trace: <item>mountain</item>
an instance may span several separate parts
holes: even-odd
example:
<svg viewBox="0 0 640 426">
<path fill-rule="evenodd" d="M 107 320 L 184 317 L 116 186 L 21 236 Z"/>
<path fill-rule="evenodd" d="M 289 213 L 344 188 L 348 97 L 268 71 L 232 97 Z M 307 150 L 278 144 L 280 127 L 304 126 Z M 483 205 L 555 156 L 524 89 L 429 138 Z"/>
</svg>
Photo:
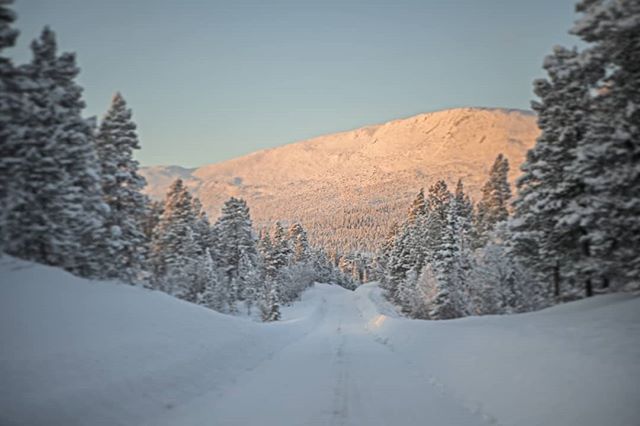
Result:
<svg viewBox="0 0 640 426">
<path fill-rule="evenodd" d="M 212 218 L 217 218 L 222 203 L 231 195 L 247 199 L 256 227 L 269 226 L 277 219 L 287 223 L 298 221 L 308 230 L 311 242 L 339 252 L 375 250 L 383 239 L 391 223 L 402 219 L 411 200 L 421 187 L 427 187 L 438 179 L 445 179 L 452 187 L 461 177 L 474 199 L 478 199 L 480 189 L 497 154 L 504 153 L 511 162 L 510 180 L 515 180 L 528 149 L 532 147 L 539 132 L 534 114 L 528 111 L 481 108 L 459 108 L 424 114 L 325 136 L 261 151 L 226 161 L 192 169 L 173 166 L 144 168 L 142 172 L 148 180 L 147 192 L 154 198 L 161 198 L 172 180 L 180 176 L 200 199 Z"/>
</svg>

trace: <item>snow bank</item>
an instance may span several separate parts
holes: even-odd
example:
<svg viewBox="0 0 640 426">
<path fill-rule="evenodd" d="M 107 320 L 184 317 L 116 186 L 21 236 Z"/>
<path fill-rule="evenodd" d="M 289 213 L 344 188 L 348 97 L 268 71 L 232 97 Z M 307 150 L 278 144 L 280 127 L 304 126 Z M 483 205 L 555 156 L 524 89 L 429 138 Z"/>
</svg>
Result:
<svg viewBox="0 0 640 426">
<path fill-rule="evenodd" d="M 219 314 L 160 293 L 111 282 L 94 282 L 74 277 L 60 270 L 4 257 L 0 262 L 0 424 L 5 425 L 252 425 L 297 426 L 301 424 L 383 425 L 462 424 L 614 426 L 638 424 L 640 417 L 640 297 L 627 294 L 600 296 L 529 314 L 473 318 L 437 322 L 404 319 L 381 296 L 379 286 L 368 284 L 353 292 L 335 286 L 317 285 L 305 292 L 301 301 L 283 310 L 283 321 L 267 324 Z"/>
<path fill-rule="evenodd" d="M 280 324 L 259 324 L 246 319 L 227 316 L 174 298 L 162 293 L 111 282 L 93 282 L 78 278 L 60 270 L 4 257 L 0 261 L 0 367 L 0 425 L 140 424 L 143 420 L 152 424 L 169 410 L 200 394 L 222 389 L 240 373 L 262 362 L 272 353 L 304 333 L 314 324 L 308 320 L 318 316 L 313 304 L 307 312 L 297 309 L 298 320 L 288 312 L 286 334 Z"/>
<path fill-rule="evenodd" d="M 553 307 L 542 311 L 520 315 L 475 317 L 446 321 L 424 321 L 389 317 L 389 305 L 382 298 L 380 288 L 373 283 L 358 288 L 356 302 L 368 319 L 368 327 L 380 342 L 402 357 L 444 393 L 451 394 L 464 401 L 469 408 L 482 413 L 493 423 L 505 425 L 631 425 L 640 423 L 640 297 L 628 294 L 605 295 Z"/>
</svg>

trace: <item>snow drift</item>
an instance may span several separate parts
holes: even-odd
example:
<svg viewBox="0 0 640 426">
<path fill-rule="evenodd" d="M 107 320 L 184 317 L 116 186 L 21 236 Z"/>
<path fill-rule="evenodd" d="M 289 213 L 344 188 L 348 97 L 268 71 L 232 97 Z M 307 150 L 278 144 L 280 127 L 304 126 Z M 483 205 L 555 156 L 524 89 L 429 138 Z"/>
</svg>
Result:
<svg viewBox="0 0 640 426">
<path fill-rule="evenodd" d="M 156 292 L 111 282 L 89 282 L 56 269 L 8 258 L 0 259 L 0 379 L 0 425 L 213 424 L 217 425 L 388 424 L 617 425 L 637 424 L 640 417 L 640 397 L 637 391 L 640 380 L 640 298 L 626 294 L 602 296 L 528 314 L 434 322 L 400 318 L 383 299 L 376 284 L 367 284 L 353 293 L 336 286 L 318 285 L 304 293 L 302 301 L 284 309 L 284 321 L 266 325 L 217 313 Z"/>
</svg>

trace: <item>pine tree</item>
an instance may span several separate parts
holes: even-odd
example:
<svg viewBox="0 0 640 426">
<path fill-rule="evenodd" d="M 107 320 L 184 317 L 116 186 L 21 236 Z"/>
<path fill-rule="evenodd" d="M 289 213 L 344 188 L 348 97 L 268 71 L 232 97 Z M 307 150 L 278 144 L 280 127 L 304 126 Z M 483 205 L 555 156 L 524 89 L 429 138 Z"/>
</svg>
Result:
<svg viewBox="0 0 640 426">
<path fill-rule="evenodd" d="M 421 188 L 410 206 L 407 219 L 409 223 L 413 224 L 419 218 L 424 217 L 426 213 L 426 204 L 424 194 L 424 190 L 425 189 Z"/>
<path fill-rule="evenodd" d="M 223 312 L 227 304 L 226 294 L 225 294 L 223 285 L 217 269 L 213 261 L 210 251 L 207 249 L 203 255 L 200 263 L 200 271 L 198 279 L 201 283 L 202 291 L 198 298 L 198 303 L 211 309 L 221 312 Z"/>
<path fill-rule="evenodd" d="M 12 0 L 0 0 L 0 253 L 4 250 L 5 241 L 7 230 L 7 219 L 8 213 L 18 201 L 20 187 L 19 182 L 15 182 L 16 176 L 16 164 L 25 160 L 18 155 L 19 149 L 19 127 L 14 119 L 25 114 L 24 110 L 26 106 L 22 103 L 20 94 L 23 90 L 20 86 L 18 70 L 9 58 L 3 55 L 5 49 L 13 47 L 19 32 L 11 27 L 16 18 L 15 14 L 7 6 L 12 4 Z"/>
<path fill-rule="evenodd" d="M 231 301 L 243 301 L 244 288 L 249 280 L 248 274 L 258 269 L 258 260 L 257 245 L 253 235 L 252 226 L 249 210 L 244 200 L 231 197 L 223 206 L 221 215 L 216 223 L 215 228 L 218 241 L 216 262 L 221 269 L 230 288 Z"/>
<path fill-rule="evenodd" d="M 192 198 L 181 179 L 177 179 L 170 187 L 166 197 L 162 216 L 155 229 L 151 247 L 151 262 L 156 282 L 156 287 L 171 294 L 177 293 L 184 294 L 190 290 L 176 289 L 175 285 L 178 280 L 184 279 L 189 273 L 189 269 L 194 267 L 200 253 L 200 249 L 195 236 L 194 230 L 196 218 L 192 208 Z"/>
<path fill-rule="evenodd" d="M 471 313 L 478 315 L 523 312 L 539 309 L 545 306 L 548 299 L 545 291 L 540 285 L 519 262 L 512 249 L 511 238 L 507 224 L 503 223 L 498 225 L 492 233 L 488 242 L 480 251 L 470 278 L 473 283 L 471 287 L 470 301 Z"/>
<path fill-rule="evenodd" d="M 379 276 L 381 287 L 387 290 L 391 290 L 388 285 L 387 277 L 388 277 L 387 271 L 389 267 L 391 258 L 391 254 L 395 245 L 396 238 L 399 231 L 399 227 L 397 222 L 393 222 L 389 228 L 385 239 L 379 252 L 375 258 L 375 270 L 376 276 Z"/>
<path fill-rule="evenodd" d="M 496 224 L 505 220 L 509 217 L 508 205 L 511 194 L 511 190 L 508 181 L 509 164 L 507 158 L 499 154 L 493 164 L 490 171 L 489 177 L 482 189 L 482 197 L 477 206 L 476 228 L 477 236 L 477 246 L 482 246 L 486 241 L 490 232 L 495 228 Z"/>
<path fill-rule="evenodd" d="M 636 288 L 640 287 L 640 197 L 640 125 L 640 70 L 638 66 L 640 55 L 640 3 L 632 0 L 609 1 L 595 0 L 582 0 L 575 9 L 582 15 L 571 32 L 588 44 L 580 56 L 580 63 L 590 96 L 588 107 L 583 111 L 586 129 L 576 143 L 576 160 L 567 167 L 567 173 L 575 177 L 577 186 L 583 190 L 575 193 L 571 203 L 565 209 L 560 225 L 578 230 L 581 258 L 574 268 L 585 284 L 585 294 L 592 295 L 596 278 L 604 289 Z"/>
<path fill-rule="evenodd" d="M 468 194 L 465 193 L 464 186 L 462 179 L 459 179 L 457 183 L 454 195 L 452 201 L 453 214 L 457 219 L 460 225 L 460 232 L 464 235 L 466 239 L 470 239 L 472 236 L 474 217 L 473 204 Z"/>
<path fill-rule="evenodd" d="M 106 278 L 117 278 L 130 283 L 135 283 L 141 280 L 147 267 L 149 241 L 144 233 L 144 222 L 149 206 L 149 199 L 141 192 L 146 184 L 145 180 L 138 172 L 139 164 L 133 157 L 134 150 L 140 149 L 135 124 L 132 120 L 132 113 L 120 93 L 116 93 L 109 109 L 102 121 L 96 140 L 101 165 L 102 189 L 105 201 L 110 209 L 105 224 L 106 229 L 105 254 L 109 260 L 102 271 Z"/>
<path fill-rule="evenodd" d="M 289 241 L 282 226 L 279 222 L 276 222 L 271 233 L 272 237 L 271 241 L 273 249 L 273 256 L 272 260 L 276 269 L 279 270 L 289 265 L 292 256 L 292 252 Z"/>
<path fill-rule="evenodd" d="M 293 263 L 306 262 L 309 260 L 310 253 L 310 249 L 308 241 L 307 233 L 299 223 L 295 223 L 290 226 L 288 233 L 288 239 L 292 245 L 292 259 Z"/>
<path fill-rule="evenodd" d="M 455 290 L 451 288 L 450 283 L 440 271 L 435 270 L 438 266 L 427 264 L 423 269 L 417 280 L 417 287 L 423 302 L 421 310 L 420 318 L 436 320 L 451 319 L 464 316 Z"/>
<path fill-rule="evenodd" d="M 281 317 L 280 310 L 280 289 L 277 281 L 268 281 L 263 291 L 263 297 L 261 305 L 262 320 L 266 322 L 278 321 Z"/>
<path fill-rule="evenodd" d="M 203 208 L 201 202 L 197 197 L 193 197 L 192 205 L 192 209 L 196 217 L 194 226 L 194 230 L 201 254 L 208 250 L 212 252 L 212 256 L 216 255 L 215 251 L 213 251 L 217 245 L 217 241 L 215 232 L 211 225 L 207 214 Z"/>
<path fill-rule="evenodd" d="M 385 287 L 391 300 L 398 303 L 405 297 L 399 293 L 406 291 L 400 287 L 408 275 L 407 274 L 414 266 L 411 257 L 411 235 L 412 227 L 405 223 L 400 230 L 394 241 L 394 245 L 388 257 L 385 280 Z"/>
<path fill-rule="evenodd" d="M 532 103 L 532 107 L 538 114 L 538 122 L 541 132 L 534 148 L 528 152 L 526 161 L 522 166 L 523 173 L 517 182 L 518 196 L 514 203 L 514 219 L 511 224 L 515 252 L 521 262 L 536 272 L 539 280 L 552 283 L 553 292 L 557 298 L 572 291 L 571 281 L 581 281 L 576 267 L 583 256 L 579 241 L 584 232 L 578 223 L 568 226 L 560 224 L 565 212 L 577 193 L 583 192 L 585 188 L 580 182 L 580 176 L 566 173 L 568 166 L 576 162 L 576 145 L 586 132 L 585 112 L 588 108 L 590 95 L 585 80 L 585 72 L 582 65 L 583 60 L 577 51 L 556 47 L 553 54 L 545 59 L 544 66 L 550 78 L 534 81 L 535 92 L 541 101 Z M 563 280 L 567 285 L 560 285 Z"/>
<path fill-rule="evenodd" d="M 429 267 L 420 284 L 425 288 L 433 287 L 426 292 L 427 296 L 425 303 L 428 317 L 432 319 L 449 319 L 463 316 L 467 314 L 467 306 L 465 277 L 461 262 L 461 241 L 462 235 L 460 231 L 459 219 L 455 214 L 453 196 L 448 203 L 443 205 L 445 218 L 436 215 L 436 220 L 432 221 L 434 233 L 439 237 L 433 239 Z"/>
<path fill-rule="evenodd" d="M 84 276 L 95 276 L 103 265 L 99 261 L 97 242 L 101 240 L 102 223 L 106 207 L 103 202 L 99 179 L 99 165 L 94 143 L 92 122 L 81 117 L 84 104 L 81 98 L 82 90 L 74 81 L 79 72 L 73 54 L 67 53 L 58 56 L 55 35 L 46 27 L 40 37 L 32 43 L 33 60 L 19 70 L 22 77 L 31 81 L 22 96 L 29 109 L 11 119 L 21 128 L 19 149 L 12 154 L 14 159 L 13 177 L 18 186 L 13 189 L 17 195 L 7 217 L 5 234 L 8 252 L 19 257 L 61 267 Z"/>
<path fill-rule="evenodd" d="M 424 246 L 425 256 L 425 261 L 430 263 L 435 261 L 435 253 L 440 249 L 445 233 L 445 229 L 448 225 L 451 206 L 453 196 L 448 189 L 445 181 L 439 180 L 429 188 L 429 193 L 427 201 L 428 209 L 428 214 L 422 226 L 422 234 L 419 238 Z"/>
<path fill-rule="evenodd" d="M 167 273 L 165 277 L 165 291 L 179 298 L 196 304 L 204 290 L 205 283 L 202 280 L 202 268 L 204 261 L 204 254 L 199 253 L 199 246 L 192 227 L 187 227 L 185 235 L 179 239 L 178 252 L 172 254 L 171 259 L 172 260 L 167 269 Z"/>
<path fill-rule="evenodd" d="M 149 206 L 146 212 L 146 217 L 144 218 L 142 227 L 146 239 L 151 242 L 153 237 L 153 233 L 155 228 L 160 221 L 164 208 L 164 203 L 161 201 L 152 201 Z"/>
<path fill-rule="evenodd" d="M 451 224 L 452 236 L 456 245 L 456 255 L 453 281 L 456 282 L 458 287 L 464 289 L 463 291 L 467 299 L 470 292 L 471 283 L 469 279 L 469 275 L 473 268 L 473 260 L 474 218 L 473 205 L 470 198 L 464 191 L 464 184 L 460 178 L 456 186 L 456 190 L 451 203 Z"/>
</svg>

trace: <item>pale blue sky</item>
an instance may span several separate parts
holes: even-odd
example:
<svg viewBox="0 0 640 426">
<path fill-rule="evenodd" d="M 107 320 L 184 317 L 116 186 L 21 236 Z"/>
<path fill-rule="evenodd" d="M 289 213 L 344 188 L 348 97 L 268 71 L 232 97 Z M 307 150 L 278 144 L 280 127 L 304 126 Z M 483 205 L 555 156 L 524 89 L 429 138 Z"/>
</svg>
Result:
<svg viewBox="0 0 640 426">
<path fill-rule="evenodd" d="M 114 91 L 121 91 L 134 111 L 144 149 L 137 156 L 144 165 L 161 164 L 200 165 L 315 136 L 435 110 L 459 106 L 490 106 L 529 109 L 532 79 L 542 75 L 541 62 L 554 44 L 576 44 L 567 32 L 574 20 L 574 0 L 440 0 L 332 1 L 60 0 L 16 0 L 17 26 L 22 33 L 13 55 L 19 62 L 28 59 L 27 45 L 46 23 L 56 31 L 62 49 L 77 52 L 82 71 L 79 81 L 84 86 L 89 115 L 102 116 Z"/>
</svg>

